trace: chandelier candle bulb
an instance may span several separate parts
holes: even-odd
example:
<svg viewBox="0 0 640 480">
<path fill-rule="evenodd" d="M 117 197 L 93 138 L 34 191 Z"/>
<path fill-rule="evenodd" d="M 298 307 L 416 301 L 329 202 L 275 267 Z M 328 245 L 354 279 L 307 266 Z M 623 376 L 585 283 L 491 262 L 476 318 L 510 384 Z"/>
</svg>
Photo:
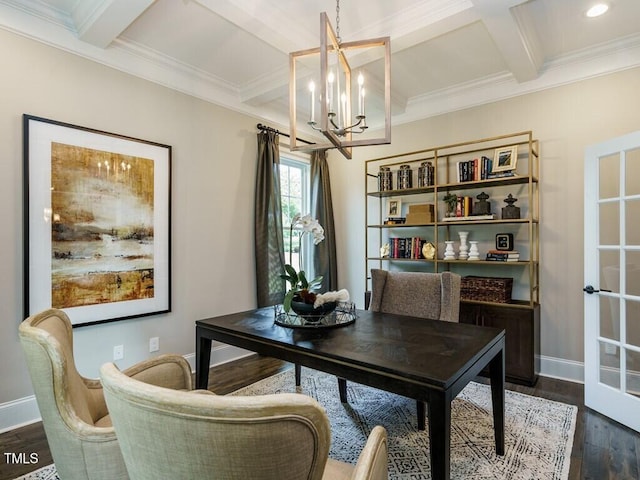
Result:
<svg viewBox="0 0 640 480">
<path fill-rule="evenodd" d="M 309 86 L 309 88 L 311 96 L 310 115 L 310 119 L 309 123 L 311 124 L 315 124 L 315 85 L 313 81 L 310 81 Z"/>
<path fill-rule="evenodd" d="M 358 77 L 359 93 L 358 95 L 359 103 L 358 115 L 361 116 L 363 115 L 364 97 L 363 89 L 364 79 L 363 75 L 360 73 Z"/>
<path fill-rule="evenodd" d="M 327 79 L 328 86 L 327 89 L 327 94 L 328 114 L 330 115 L 334 114 L 333 109 L 333 90 L 334 76 L 333 72 L 329 72 Z"/>
</svg>

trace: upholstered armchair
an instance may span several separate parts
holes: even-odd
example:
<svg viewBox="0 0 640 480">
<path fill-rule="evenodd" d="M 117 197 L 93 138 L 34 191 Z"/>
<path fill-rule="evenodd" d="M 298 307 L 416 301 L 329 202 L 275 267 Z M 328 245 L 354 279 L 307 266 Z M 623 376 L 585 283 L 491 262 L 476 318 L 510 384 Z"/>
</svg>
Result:
<svg viewBox="0 0 640 480">
<path fill-rule="evenodd" d="M 459 322 L 461 276 L 450 272 L 435 273 L 415 272 L 395 272 L 378 269 L 371 269 L 372 289 L 370 296 L 370 304 L 366 307 L 373 311 L 455 322 Z M 426 407 L 423 401 L 417 401 L 417 407 L 418 429 L 425 430 L 425 423 Z M 339 389 L 342 401 L 346 399 L 346 379 L 338 378 Z"/>
<path fill-rule="evenodd" d="M 387 480 L 387 445 L 385 428 L 378 426 L 373 429 L 355 466 L 329 459 L 328 455 L 331 439 L 329 421 L 323 408 L 312 398 L 299 394 L 277 394 L 258 396 L 218 396 L 208 391 L 180 392 L 142 383 L 121 373 L 113 363 L 103 365 L 100 372 L 107 402 L 131 480 L 184 479 L 214 478 L 218 480 L 250 479 L 255 480 L 356 480 Z"/>
<path fill-rule="evenodd" d="M 129 478 L 106 404 L 100 380 L 86 379 L 79 374 L 74 363 L 72 326 L 67 315 L 62 310 L 50 309 L 26 318 L 19 326 L 19 336 L 25 355 L 48 442 L 59 477 L 65 480 L 124 480 Z M 190 366 L 184 358 L 178 355 L 164 355 L 139 363 L 123 372 L 142 381 L 171 388 L 190 390 L 192 386 Z"/>
</svg>

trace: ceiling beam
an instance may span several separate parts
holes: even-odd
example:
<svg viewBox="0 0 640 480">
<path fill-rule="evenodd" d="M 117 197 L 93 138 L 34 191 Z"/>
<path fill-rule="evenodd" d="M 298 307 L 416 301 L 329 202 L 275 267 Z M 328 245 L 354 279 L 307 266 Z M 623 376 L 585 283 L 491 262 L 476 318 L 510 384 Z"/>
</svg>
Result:
<svg viewBox="0 0 640 480">
<path fill-rule="evenodd" d="M 494 0 L 471 0 L 476 10 L 503 57 L 506 64 L 516 80 L 520 83 L 538 78 L 544 59 L 538 39 L 533 28 L 529 28 L 524 21 L 514 10 L 520 4 L 524 3 L 524 0 L 510 0 L 506 2 L 498 2 Z"/>
<path fill-rule="evenodd" d="M 105 48 L 117 37 L 155 1 L 153 0 L 84 0 L 78 3 L 71 14 L 79 39 L 98 47 Z"/>
</svg>

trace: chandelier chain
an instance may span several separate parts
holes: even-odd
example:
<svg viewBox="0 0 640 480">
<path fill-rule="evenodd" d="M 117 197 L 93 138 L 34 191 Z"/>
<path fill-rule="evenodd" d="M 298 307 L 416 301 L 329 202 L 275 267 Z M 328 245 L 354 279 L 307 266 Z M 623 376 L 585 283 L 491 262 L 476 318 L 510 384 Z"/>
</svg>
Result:
<svg viewBox="0 0 640 480">
<path fill-rule="evenodd" d="M 336 0 L 336 38 L 339 44 L 341 43 L 340 30 L 340 4 L 339 0 Z"/>
</svg>

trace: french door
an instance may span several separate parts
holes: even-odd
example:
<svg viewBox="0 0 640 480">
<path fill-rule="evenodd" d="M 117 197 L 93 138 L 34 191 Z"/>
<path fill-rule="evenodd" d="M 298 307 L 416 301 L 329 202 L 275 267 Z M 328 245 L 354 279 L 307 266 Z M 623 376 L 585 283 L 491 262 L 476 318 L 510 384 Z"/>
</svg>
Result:
<svg viewBox="0 0 640 480">
<path fill-rule="evenodd" d="M 640 432 L 640 131 L 586 148 L 585 154 L 584 255 L 585 292 L 584 296 L 585 338 L 585 405 L 635 430 Z"/>
</svg>

